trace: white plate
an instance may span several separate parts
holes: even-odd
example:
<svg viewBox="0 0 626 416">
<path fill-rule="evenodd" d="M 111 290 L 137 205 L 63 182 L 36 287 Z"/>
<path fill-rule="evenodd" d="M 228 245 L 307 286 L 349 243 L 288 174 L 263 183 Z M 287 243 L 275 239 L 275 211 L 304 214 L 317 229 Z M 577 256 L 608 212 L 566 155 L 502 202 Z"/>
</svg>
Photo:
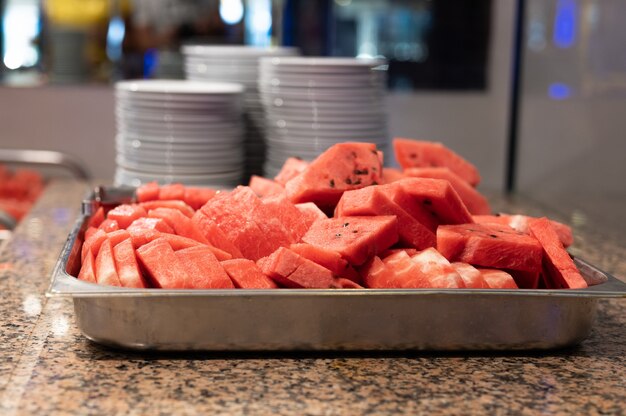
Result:
<svg viewBox="0 0 626 416">
<path fill-rule="evenodd" d="M 386 61 L 377 59 L 364 59 L 352 58 L 330 57 L 305 57 L 294 56 L 290 57 L 265 57 L 259 58 L 259 64 L 261 68 L 270 67 L 289 67 L 290 71 L 296 72 L 300 71 L 307 72 L 356 72 L 360 69 L 365 70 L 382 67 L 386 65 Z"/>
<path fill-rule="evenodd" d="M 294 55 L 298 54 L 299 50 L 297 48 L 289 47 L 271 47 L 267 48 L 263 47 L 257 47 L 242 45 L 184 45 L 181 49 L 182 53 L 186 55 L 211 56 L 224 57 L 254 57 L 271 56 Z"/>
<path fill-rule="evenodd" d="M 235 94 L 230 93 L 226 94 L 192 94 L 170 93 L 134 92 L 122 90 L 116 90 L 115 97 L 119 100 L 140 100 L 144 102 L 149 102 L 161 104 L 173 102 L 177 105 L 181 104 L 201 106 L 206 105 L 212 105 L 222 103 L 226 105 L 238 102 L 241 98 L 244 88 L 242 85 L 237 84 L 237 87 L 242 91 Z M 210 82 L 188 81 L 195 84 L 205 84 Z"/>
<path fill-rule="evenodd" d="M 243 158 L 237 161 L 227 161 L 230 163 L 215 164 L 213 163 L 202 166 L 195 166 L 187 164 L 181 165 L 139 162 L 117 155 L 116 160 L 117 166 L 138 172 L 142 172 L 147 175 L 151 174 L 158 175 L 202 175 L 236 171 L 244 168 Z"/>
<path fill-rule="evenodd" d="M 152 112 L 141 111 L 123 110 L 119 108 L 115 110 L 116 119 L 121 121 L 155 123 L 182 124 L 215 124 L 232 123 L 237 124 L 242 121 L 242 115 L 235 113 L 210 113 L 206 114 L 178 113 L 172 112 L 160 114 Z"/>
<path fill-rule="evenodd" d="M 222 188 L 230 188 L 238 185 L 243 177 L 243 171 L 237 171 L 228 173 L 207 175 L 160 175 L 146 174 L 118 167 L 115 176 L 115 184 L 118 186 L 122 185 L 133 186 L 139 186 L 142 184 L 156 181 L 160 184 L 181 183 L 187 185 Z"/>
<path fill-rule="evenodd" d="M 239 94 L 243 92 L 242 86 L 233 83 L 213 82 L 194 82 L 186 80 L 176 80 L 154 79 L 152 80 L 140 80 L 120 81 L 115 84 L 116 91 L 120 91 L 132 93 L 167 94 L 171 94 L 186 95 L 190 94 L 195 95 L 214 95 Z"/>
<path fill-rule="evenodd" d="M 117 135 L 115 141 L 116 145 L 123 149 L 134 150 L 144 149 L 154 151 L 198 152 L 224 151 L 241 148 L 243 142 L 239 136 L 228 137 L 230 140 L 224 140 L 225 135 L 218 138 L 221 140 L 208 140 L 204 138 L 200 141 L 185 142 L 174 138 L 156 138 L 156 140 L 149 138 L 142 138 L 138 137 L 132 138 L 121 135 Z"/>
</svg>

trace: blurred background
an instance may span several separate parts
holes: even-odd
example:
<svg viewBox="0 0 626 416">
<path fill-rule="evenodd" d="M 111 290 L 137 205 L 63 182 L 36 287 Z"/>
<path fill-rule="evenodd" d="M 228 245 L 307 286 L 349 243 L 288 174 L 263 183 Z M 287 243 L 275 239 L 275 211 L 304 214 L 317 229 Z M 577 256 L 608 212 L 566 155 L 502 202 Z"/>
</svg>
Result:
<svg viewBox="0 0 626 416">
<path fill-rule="evenodd" d="M 477 165 L 483 176 L 482 190 L 498 192 L 506 188 L 513 75 L 519 69 L 520 81 L 514 190 L 550 205 L 577 203 L 597 221 L 609 223 L 626 218 L 626 5 L 622 0 L 269 0 L 0 0 L 0 147 L 59 150 L 79 157 L 97 179 L 113 177 L 115 124 L 112 82 L 132 78 L 184 78 L 179 47 L 188 43 L 298 46 L 304 55 L 382 57 L 389 61 L 387 104 L 390 136 L 402 136 L 443 142 Z M 521 65 L 514 67 L 514 37 L 520 9 L 522 14 Z"/>
</svg>

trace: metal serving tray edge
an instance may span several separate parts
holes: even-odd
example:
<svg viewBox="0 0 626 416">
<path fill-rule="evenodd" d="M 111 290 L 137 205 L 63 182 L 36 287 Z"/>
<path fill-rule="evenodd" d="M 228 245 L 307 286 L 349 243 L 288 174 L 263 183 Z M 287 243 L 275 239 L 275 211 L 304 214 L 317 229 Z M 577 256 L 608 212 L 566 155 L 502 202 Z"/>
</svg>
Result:
<svg viewBox="0 0 626 416">
<path fill-rule="evenodd" d="M 73 276 L 86 222 L 96 205 L 123 202 L 132 195 L 129 189 L 98 190 L 83 202 L 83 212 L 68 237 L 53 271 L 47 296 L 65 296 L 73 298 L 78 326 L 86 337 L 100 344 L 129 349 L 185 351 L 194 350 L 236 351 L 265 350 L 503 350 L 550 349 L 574 345 L 588 336 L 594 321 L 599 298 L 626 297 L 626 284 L 579 258 L 574 259 L 584 277 L 591 282 L 604 282 L 585 289 L 568 290 L 418 289 L 362 289 L 189 290 L 133 289 L 103 286 L 80 281 Z"/>
</svg>

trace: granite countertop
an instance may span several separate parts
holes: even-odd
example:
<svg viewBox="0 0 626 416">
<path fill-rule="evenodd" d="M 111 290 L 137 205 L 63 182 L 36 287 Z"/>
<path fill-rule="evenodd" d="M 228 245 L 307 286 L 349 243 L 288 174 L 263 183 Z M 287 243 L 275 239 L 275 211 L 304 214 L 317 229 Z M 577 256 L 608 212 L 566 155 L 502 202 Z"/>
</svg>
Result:
<svg viewBox="0 0 626 416">
<path fill-rule="evenodd" d="M 0 338 L 0 414 L 291 414 L 303 415 L 424 413 L 473 414 L 517 413 L 522 414 L 626 414 L 626 302 L 622 299 L 600 301 L 598 318 L 590 337 L 578 346 L 560 351 L 508 353 L 326 353 L 254 354 L 198 353 L 190 354 L 134 353 L 105 349 L 85 339 L 75 326 L 71 299 L 45 298 L 50 272 L 79 210 L 80 201 L 87 189 L 84 184 L 68 181 L 52 183 L 29 216 L 22 222 L 8 243 L 0 246 L 1 333 Z M 581 224 L 575 227 L 576 242 L 573 250 L 601 268 L 621 277 L 626 276 L 625 239 L 615 230 L 600 231 L 589 225 Z M 499 201 L 496 208 L 512 211 L 529 211 L 567 220 L 564 215 L 521 201 Z"/>
</svg>

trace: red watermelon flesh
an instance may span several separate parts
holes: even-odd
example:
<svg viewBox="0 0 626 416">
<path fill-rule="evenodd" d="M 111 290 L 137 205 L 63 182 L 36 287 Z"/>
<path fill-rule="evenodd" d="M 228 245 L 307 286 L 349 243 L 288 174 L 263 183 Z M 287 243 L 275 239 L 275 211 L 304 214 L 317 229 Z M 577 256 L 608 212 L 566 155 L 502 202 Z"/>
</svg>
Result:
<svg viewBox="0 0 626 416">
<path fill-rule="evenodd" d="M 113 248 L 109 240 L 105 239 L 102 243 L 95 260 L 96 280 L 98 284 L 113 286 L 121 286 L 121 283 L 119 279 L 113 254 Z"/>
<path fill-rule="evenodd" d="M 120 228 L 117 222 L 117 221 L 110 219 L 107 218 L 102 222 L 98 228 L 108 233 L 110 232 L 119 230 Z"/>
<path fill-rule="evenodd" d="M 328 218 L 325 213 L 318 208 L 313 202 L 295 204 L 295 206 L 301 213 L 306 224 L 308 229 L 312 223 L 320 219 L 326 219 Z"/>
<path fill-rule="evenodd" d="M 195 227 L 199 230 L 212 246 L 218 248 L 227 253 L 233 258 L 241 258 L 243 256 L 239 249 L 233 244 L 215 222 L 211 220 L 199 209 L 192 218 L 192 221 Z"/>
<path fill-rule="evenodd" d="M 88 251 L 91 251 L 94 256 L 98 256 L 97 255 L 100 249 L 101 245 L 107 238 L 107 234 L 104 230 L 98 229 L 96 232 L 91 234 L 89 238 L 86 238 L 82 246 L 81 251 L 81 260 L 84 261 Z"/>
<path fill-rule="evenodd" d="M 202 212 L 219 227 L 223 233 L 238 249 L 244 257 L 255 261 L 274 252 L 276 248 L 282 244 L 288 245 L 288 239 L 284 234 L 284 228 L 276 229 L 272 232 L 266 232 L 270 224 L 265 224 L 263 230 L 254 217 L 250 214 L 261 205 L 261 201 L 249 188 L 240 187 L 229 193 L 219 193 L 201 208 Z M 275 239 L 277 233 L 280 240 Z M 273 219 L 272 223 L 279 222 Z"/>
<path fill-rule="evenodd" d="M 168 241 L 162 238 L 158 238 L 136 249 L 136 255 L 149 276 L 154 287 L 169 289 L 176 289 L 185 288 L 191 280 Z"/>
<path fill-rule="evenodd" d="M 442 144 L 436 142 L 422 141 L 400 138 L 394 138 L 393 145 L 397 161 L 403 169 L 414 168 L 444 167 L 449 169 L 472 186 L 476 186 L 480 181 L 480 176 L 476 167 L 472 164 Z"/>
<path fill-rule="evenodd" d="M 159 184 L 155 181 L 148 183 L 144 184 L 138 187 L 135 192 L 137 201 L 139 202 L 143 202 L 147 201 L 156 200 L 159 198 Z"/>
<path fill-rule="evenodd" d="M 286 159 L 278 175 L 274 178 L 275 182 L 283 186 L 284 187 L 287 182 L 297 176 L 302 172 L 308 167 L 309 163 L 301 159 L 292 157 Z"/>
<path fill-rule="evenodd" d="M 113 247 L 113 254 L 117 267 L 118 276 L 122 287 L 139 288 L 145 288 L 146 286 L 139 268 L 135 255 L 135 251 L 130 238 L 127 238 Z"/>
<path fill-rule="evenodd" d="M 159 208 L 164 208 L 177 209 L 186 216 L 190 218 L 194 215 L 194 210 L 188 205 L 184 202 L 180 200 L 156 200 L 152 201 L 148 201 L 138 204 L 143 207 L 147 211 Z"/>
<path fill-rule="evenodd" d="M 326 248 L 304 243 L 299 243 L 290 245 L 290 250 L 301 256 L 318 264 L 330 270 L 333 274 L 356 282 L 360 282 L 360 276 L 352 266 L 345 260 L 341 256 L 338 252 L 330 250 Z"/>
<path fill-rule="evenodd" d="M 155 218 L 145 217 L 143 218 L 139 218 L 134 221 L 129 225 L 127 229 L 128 231 L 135 230 L 146 230 L 150 229 L 155 230 L 160 232 L 174 234 L 174 229 L 168 225 L 166 221 L 161 218 Z"/>
<path fill-rule="evenodd" d="M 518 287 L 515 282 L 512 276 L 508 273 L 502 270 L 496 269 L 479 268 L 480 271 L 484 279 L 487 283 L 491 289 L 517 289 Z"/>
<path fill-rule="evenodd" d="M 157 239 L 163 239 L 169 243 L 173 250 L 178 250 L 201 245 L 203 244 L 195 240 L 173 234 L 165 233 L 161 233 L 155 230 L 133 230 L 129 231 L 134 248 L 138 248 Z"/>
<path fill-rule="evenodd" d="M 374 256 L 365 264 L 361 273 L 365 287 L 372 288 L 399 288 L 400 285 L 394 272 L 389 269 L 378 256 Z"/>
<path fill-rule="evenodd" d="M 556 232 L 552 226 L 550 220 L 544 217 L 530 222 L 529 226 L 531 234 L 538 240 L 543 248 L 543 266 L 545 276 L 549 283 L 551 288 L 568 288 L 572 289 L 581 288 L 586 288 L 588 285 L 576 267 L 573 261 L 561 243 L 559 238 Z"/>
<path fill-rule="evenodd" d="M 88 240 L 92 235 L 99 231 L 98 228 L 93 227 L 89 226 L 85 231 L 84 236 L 84 240 Z"/>
<path fill-rule="evenodd" d="M 384 184 L 388 184 L 404 178 L 406 177 L 403 172 L 398 169 L 393 168 L 389 168 L 383 167 L 382 183 Z"/>
<path fill-rule="evenodd" d="M 491 224 L 463 224 L 459 225 L 441 225 L 437 231 L 437 250 L 451 261 L 459 261 L 478 266 L 536 272 L 541 271 L 542 248 L 538 241 L 532 237 L 514 230 L 510 227 Z"/>
<path fill-rule="evenodd" d="M 176 234 L 185 237 L 192 239 L 204 244 L 208 244 L 208 241 L 201 232 L 197 229 L 192 220 L 176 209 L 164 208 L 157 208 L 149 211 L 148 216 L 152 218 L 160 218 L 167 222 L 170 227 L 173 228 Z"/>
<path fill-rule="evenodd" d="M 381 258 L 385 258 L 392 255 L 402 251 L 404 252 L 410 257 L 418 253 L 420 251 L 419 250 L 412 248 L 396 248 L 392 249 L 389 249 L 384 251 L 380 256 Z"/>
<path fill-rule="evenodd" d="M 94 227 L 96 228 L 104 221 L 105 217 L 104 213 L 104 209 L 103 207 L 99 207 L 96 211 L 90 218 L 88 223 L 88 227 Z"/>
<path fill-rule="evenodd" d="M 184 200 L 185 190 L 185 186 L 179 183 L 174 184 L 170 184 L 161 186 L 159 190 L 159 200 Z"/>
<path fill-rule="evenodd" d="M 284 193 L 284 186 L 270 179 L 255 175 L 252 175 L 250 179 L 249 186 L 254 192 L 257 196 L 262 197 L 280 194 Z"/>
<path fill-rule="evenodd" d="M 401 204 L 406 210 L 414 215 L 419 221 L 423 216 L 423 210 L 427 211 L 430 216 L 434 219 L 437 225 L 442 224 L 457 224 L 472 223 L 473 221 L 470 213 L 458 194 L 448 181 L 440 179 L 424 178 L 406 178 L 386 187 L 386 188 L 399 189 L 396 195 L 397 202 Z"/>
<path fill-rule="evenodd" d="M 197 210 L 207 202 L 215 195 L 217 191 L 213 189 L 209 188 L 190 187 L 186 187 L 185 190 L 183 199 L 185 203 L 189 205 L 192 209 Z"/>
<path fill-rule="evenodd" d="M 232 282 L 220 263 L 208 247 L 201 246 L 197 246 L 181 250 L 175 252 L 176 256 L 189 278 L 186 282 L 185 288 L 196 289 L 220 289 L 235 288 Z"/>
<path fill-rule="evenodd" d="M 405 175 L 412 177 L 417 177 L 448 180 L 459 196 L 470 213 L 476 215 L 485 215 L 491 213 L 491 209 L 486 198 L 482 195 L 474 188 L 460 177 L 447 168 L 412 168 L 405 170 Z"/>
<path fill-rule="evenodd" d="M 370 258 L 383 252 L 398 241 L 398 224 L 395 216 L 384 216 L 362 217 L 353 217 L 331 218 L 325 220 L 320 220 L 314 223 L 302 238 L 303 242 L 336 251 L 345 259 L 353 265 L 357 266 L 363 264 Z"/>
<path fill-rule="evenodd" d="M 107 238 L 111 241 L 112 246 L 114 246 L 125 240 L 130 238 L 130 233 L 126 230 L 122 229 L 107 234 Z"/>
<path fill-rule="evenodd" d="M 281 285 L 290 288 L 332 288 L 337 286 L 333 273 L 329 270 L 303 257 L 284 247 L 281 247 L 270 255 L 264 265 L 262 272 Z"/>
<path fill-rule="evenodd" d="M 291 243 L 298 242 L 308 229 L 310 225 L 300 211 L 284 194 L 270 196 L 262 199 L 262 205 L 266 214 L 273 218 L 278 219 L 282 224 Z"/>
<path fill-rule="evenodd" d="M 397 184 L 387 184 L 387 185 L 376 186 L 378 192 L 382 193 L 391 201 L 396 204 L 411 217 L 428 229 L 434 233 L 438 225 L 438 221 L 434 214 L 427 210 L 425 206 L 422 205 L 420 200 L 408 194 L 402 187 Z"/>
<path fill-rule="evenodd" d="M 507 225 L 518 231 L 526 233 L 530 233 L 528 225 L 529 226 L 530 221 L 534 219 L 534 217 L 523 215 L 512 215 L 499 213 L 495 215 L 473 215 L 474 222 L 479 223 L 494 223 Z M 570 227 L 554 220 L 550 220 L 551 224 L 557 233 L 562 244 L 567 248 L 573 244 L 573 234 Z"/>
<path fill-rule="evenodd" d="M 383 277 L 386 273 L 390 274 L 387 278 L 391 288 L 428 288 L 432 287 L 429 275 L 422 273 L 418 264 L 412 261 L 411 257 L 406 252 L 398 251 L 382 260 L 388 271 L 382 271 Z"/>
<path fill-rule="evenodd" d="M 299 175 L 287 182 L 285 186 L 287 196 L 293 203 L 313 202 L 325 212 L 331 212 L 341 197 L 344 191 L 362 188 L 367 186 L 381 183 L 382 166 L 374 144 L 353 142 L 335 144 L 319 156 Z"/>
<path fill-rule="evenodd" d="M 362 189 L 349 191 L 345 192 L 337 205 L 335 213 L 337 217 L 358 216 L 373 215 L 371 216 L 386 215 L 391 215 L 396 216 L 398 224 L 398 231 L 400 243 L 412 248 L 422 249 L 436 245 L 436 239 L 435 234 L 410 215 L 397 204 L 392 201 L 381 188 L 381 186 L 371 186 Z"/>
<path fill-rule="evenodd" d="M 463 280 L 459 274 L 446 258 L 439 253 L 436 249 L 431 247 L 411 257 L 411 261 L 417 265 L 421 273 L 429 277 L 430 287 L 437 288 L 465 288 L 466 286 Z"/>
<path fill-rule="evenodd" d="M 107 218 L 117 221 L 118 224 L 121 229 L 125 229 L 135 220 L 147 216 L 147 212 L 142 206 L 135 204 L 121 204 L 109 211 L 107 215 Z"/>
<path fill-rule="evenodd" d="M 78 279 L 88 282 L 92 283 L 96 283 L 95 266 L 95 259 L 93 254 L 91 250 L 87 250 L 87 251 L 82 262 L 81 268 L 78 275 Z"/>
<path fill-rule="evenodd" d="M 450 264 L 452 265 L 463 280 L 467 288 L 489 288 L 489 286 L 479 270 L 472 266 L 466 263 L 459 262 L 455 262 Z"/>
<path fill-rule="evenodd" d="M 270 289 L 278 287 L 275 282 L 264 274 L 254 261 L 247 259 L 231 259 L 220 263 L 237 288 L 250 289 Z"/>
</svg>

